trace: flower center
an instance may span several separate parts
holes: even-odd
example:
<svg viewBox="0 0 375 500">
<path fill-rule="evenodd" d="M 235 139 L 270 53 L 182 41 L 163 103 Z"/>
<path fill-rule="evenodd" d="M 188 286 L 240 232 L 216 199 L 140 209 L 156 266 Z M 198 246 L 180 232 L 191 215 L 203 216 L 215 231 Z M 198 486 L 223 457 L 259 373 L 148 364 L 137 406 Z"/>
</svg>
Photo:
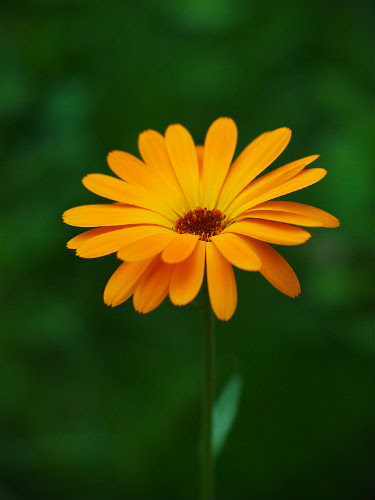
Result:
<svg viewBox="0 0 375 500">
<path fill-rule="evenodd" d="M 176 221 L 175 226 L 175 230 L 179 233 L 189 233 L 199 235 L 200 239 L 204 241 L 210 241 L 211 236 L 217 235 L 222 232 L 224 216 L 219 210 L 209 210 L 206 208 L 197 207 L 195 210 L 187 212 L 184 216 Z"/>
</svg>

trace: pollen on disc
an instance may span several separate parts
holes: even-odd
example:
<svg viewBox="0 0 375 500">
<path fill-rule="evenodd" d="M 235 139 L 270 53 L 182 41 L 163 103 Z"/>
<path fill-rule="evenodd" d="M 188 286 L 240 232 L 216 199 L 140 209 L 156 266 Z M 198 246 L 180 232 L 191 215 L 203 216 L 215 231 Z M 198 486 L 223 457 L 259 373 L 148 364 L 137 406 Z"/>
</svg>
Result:
<svg viewBox="0 0 375 500">
<path fill-rule="evenodd" d="M 219 210 L 209 210 L 205 208 L 198 207 L 192 211 L 187 212 L 182 218 L 178 219 L 175 225 L 175 228 L 178 233 L 188 233 L 198 235 L 202 241 L 210 241 L 210 238 L 222 232 L 224 216 Z"/>
</svg>

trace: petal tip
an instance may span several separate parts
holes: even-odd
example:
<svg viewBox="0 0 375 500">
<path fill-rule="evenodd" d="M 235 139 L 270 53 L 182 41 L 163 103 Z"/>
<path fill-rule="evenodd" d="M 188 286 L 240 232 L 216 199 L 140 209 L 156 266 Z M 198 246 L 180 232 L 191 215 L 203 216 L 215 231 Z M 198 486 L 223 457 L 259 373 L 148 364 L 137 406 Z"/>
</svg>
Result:
<svg viewBox="0 0 375 500">
<path fill-rule="evenodd" d="M 95 254 L 94 256 L 93 256 L 89 254 L 85 254 L 85 252 L 81 250 L 83 245 L 80 246 L 80 247 L 76 249 L 76 256 L 87 259 L 96 258 Z"/>
<path fill-rule="evenodd" d="M 184 128 L 181 124 L 177 123 L 169 124 L 165 131 L 165 136 L 171 132 L 173 130 L 177 128 Z"/>
<path fill-rule="evenodd" d="M 162 261 L 167 264 L 176 264 L 178 262 L 182 262 L 177 260 L 176 260 L 172 258 L 167 254 L 165 255 L 164 251 L 160 254 Z"/>
<path fill-rule="evenodd" d="M 284 126 L 279 128 L 278 128 L 273 131 L 274 132 L 284 135 L 288 138 L 288 142 L 289 141 L 292 135 L 292 129 L 286 126 Z"/>
<path fill-rule="evenodd" d="M 190 302 L 185 302 L 180 299 L 177 298 L 170 294 L 169 298 L 170 298 L 171 303 L 175 306 L 180 307 L 182 307 L 188 304 Z"/>
<path fill-rule="evenodd" d="M 222 315 L 221 314 L 219 315 L 215 312 L 214 312 L 217 318 L 221 321 L 225 322 L 229 322 L 229 321 L 233 316 L 235 312 L 234 310 L 233 312 L 232 312 Z"/>
<path fill-rule="evenodd" d="M 86 174 L 82 179 L 81 181 L 85 188 L 88 189 L 89 189 L 87 185 L 87 184 L 89 181 L 92 174 Z"/>
<path fill-rule="evenodd" d="M 75 209 L 67 209 L 62 215 L 62 222 L 68 225 L 77 227 L 77 226 L 74 222 L 74 214 L 72 218 L 72 211 Z"/>
<path fill-rule="evenodd" d="M 106 157 L 108 165 L 110 166 L 110 164 L 116 155 L 117 155 L 118 151 L 114 150 L 109 152 L 108 152 Z"/>
<path fill-rule="evenodd" d="M 219 123 L 224 123 L 229 124 L 237 128 L 236 122 L 230 117 L 226 116 L 224 116 L 218 118 L 212 122 L 211 126 L 215 125 Z"/>
<path fill-rule="evenodd" d="M 331 218 L 329 222 L 324 225 L 324 227 L 329 228 L 336 228 L 340 227 L 341 224 L 339 219 L 332 215 L 331 214 Z"/>
<path fill-rule="evenodd" d="M 134 305 L 135 304 L 133 304 L 135 311 L 139 314 L 145 315 L 148 312 L 144 310 L 144 309 Z"/>
<path fill-rule="evenodd" d="M 74 222 L 74 216 L 72 219 L 71 212 L 72 209 L 69 209 L 62 214 L 62 222 L 68 225 L 77 227 L 75 223 Z"/>
<path fill-rule="evenodd" d="M 123 301 L 116 299 L 116 296 L 114 297 L 107 296 L 106 292 L 104 292 L 103 299 L 104 302 L 106 306 L 112 308 L 112 309 L 118 306 L 123 303 Z"/>
<path fill-rule="evenodd" d="M 161 135 L 156 131 L 152 129 L 145 129 L 147 130 L 143 130 L 138 136 L 138 140 L 142 139 L 146 136 L 153 135 L 159 135 L 157 136 Z"/>
<path fill-rule="evenodd" d="M 298 282 L 298 287 L 290 287 L 288 291 L 288 289 L 285 289 L 281 292 L 283 293 L 287 296 L 292 299 L 296 299 L 297 298 L 301 295 L 301 290 L 300 285 Z"/>
</svg>

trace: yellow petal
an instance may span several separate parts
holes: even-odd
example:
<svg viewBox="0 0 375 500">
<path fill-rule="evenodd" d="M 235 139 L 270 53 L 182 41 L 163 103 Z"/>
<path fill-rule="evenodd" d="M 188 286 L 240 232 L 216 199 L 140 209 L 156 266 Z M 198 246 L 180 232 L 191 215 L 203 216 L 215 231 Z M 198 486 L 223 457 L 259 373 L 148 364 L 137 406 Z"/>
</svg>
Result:
<svg viewBox="0 0 375 500">
<path fill-rule="evenodd" d="M 218 319 L 225 321 L 229 320 L 233 315 L 235 311 L 237 303 L 237 291 L 236 282 L 232 266 L 221 254 L 212 242 L 207 242 L 206 247 L 207 280 L 210 302 L 213 310 Z"/>
<path fill-rule="evenodd" d="M 119 204 L 99 204 L 95 205 L 86 205 L 75 207 L 64 212 L 63 217 L 64 222 L 70 225 L 80 227 L 114 226 L 118 225 L 141 224 L 149 224 L 160 225 L 168 227 L 173 227 L 173 222 L 169 219 L 158 213 L 145 209 L 137 207 L 131 207 Z"/>
<path fill-rule="evenodd" d="M 188 211 L 188 204 L 177 178 L 169 158 L 165 138 L 160 134 L 153 130 L 148 130 L 140 133 L 138 140 L 138 147 L 141 155 L 155 177 L 161 184 L 173 201 L 177 213 L 181 215 Z"/>
<path fill-rule="evenodd" d="M 237 140 L 237 127 L 233 120 L 229 118 L 220 118 L 213 122 L 208 131 L 205 139 L 204 148 L 203 171 L 203 206 L 209 209 L 214 209 L 219 194 L 226 176 L 235 151 Z"/>
<path fill-rule="evenodd" d="M 300 294 L 301 291 L 299 281 L 294 271 L 282 256 L 268 244 L 255 240 L 249 238 L 249 243 L 258 255 L 262 263 L 260 271 L 264 278 L 268 280 L 273 286 L 281 292 L 293 298 Z"/>
<path fill-rule="evenodd" d="M 87 174 L 82 180 L 82 182 L 87 189 L 96 194 L 105 198 L 112 199 L 110 200 L 126 203 L 133 204 L 132 195 L 133 190 L 129 184 L 117 178 L 102 174 Z"/>
<path fill-rule="evenodd" d="M 247 243 L 247 239 L 232 233 L 224 233 L 212 237 L 212 242 L 219 251 L 230 263 L 239 268 L 244 270 L 251 271 L 259 270 L 261 263 L 257 255 Z"/>
<path fill-rule="evenodd" d="M 173 304 L 181 306 L 191 302 L 197 295 L 202 285 L 204 275 L 205 259 L 205 242 L 198 240 L 194 250 L 186 260 L 175 265 L 171 278 L 169 292 L 170 299 Z"/>
<path fill-rule="evenodd" d="M 148 165 L 134 156 L 126 152 L 120 151 L 112 151 L 107 158 L 108 163 L 113 172 L 122 179 L 133 185 L 143 188 L 142 192 L 148 193 L 148 197 L 155 198 L 161 203 L 167 205 L 171 209 L 169 213 L 174 213 L 173 209 L 177 207 L 174 200 L 165 189 L 159 189 L 164 186 L 160 182 L 160 176 L 156 175 L 154 170 Z"/>
<path fill-rule="evenodd" d="M 141 239 L 132 242 L 121 248 L 117 253 L 117 257 L 125 261 L 140 261 L 155 256 L 161 252 L 180 235 L 174 231 L 170 231 L 165 233 L 151 235 Z"/>
<path fill-rule="evenodd" d="M 122 229 L 122 226 L 109 226 L 105 227 L 101 227 L 89 230 L 79 234 L 68 241 L 66 246 L 70 249 L 76 249 L 82 244 L 95 236 L 107 233 L 115 230 Z"/>
<path fill-rule="evenodd" d="M 204 149 L 202 145 L 198 145 L 197 147 L 196 145 L 196 151 L 198 164 L 199 172 L 199 196 L 200 204 L 202 204 L 203 196 L 203 159 Z"/>
<path fill-rule="evenodd" d="M 258 210 L 252 209 L 237 217 L 236 220 L 249 219 L 259 219 L 268 220 L 285 223 L 302 226 L 309 227 L 321 227 L 324 225 L 319 221 L 315 220 L 299 214 L 279 211 L 267 210 Z"/>
<path fill-rule="evenodd" d="M 231 218 L 233 218 L 264 202 L 299 190 L 309 186 L 321 180 L 325 176 L 327 172 L 325 169 L 316 168 L 304 170 L 289 180 L 270 190 L 259 196 L 254 198 L 232 212 Z"/>
<path fill-rule="evenodd" d="M 82 181 L 85 187 L 92 192 L 98 195 L 111 200 L 153 210 L 162 214 L 170 218 L 176 218 L 176 213 L 168 207 L 166 203 L 164 203 L 152 192 L 140 186 L 133 185 L 113 177 L 101 174 L 88 174 Z"/>
<path fill-rule="evenodd" d="M 188 130 L 181 125 L 175 124 L 168 127 L 165 134 L 167 148 L 174 170 L 191 209 L 194 210 L 199 204 L 199 175 L 197 154 L 194 142 Z"/>
<path fill-rule="evenodd" d="M 134 307 L 137 312 L 145 314 L 152 311 L 160 305 L 168 294 L 170 279 L 173 268 L 173 265 L 166 264 L 158 257 L 147 272 L 143 276 L 137 286 L 133 298 Z"/>
<path fill-rule="evenodd" d="M 124 151 L 112 151 L 107 156 L 107 162 L 112 171 L 119 177 L 127 182 L 137 184 L 144 185 L 145 181 L 150 176 L 150 172 L 146 165 L 138 158 Z"/>
<path fill-rule="evenodd" d="M 183 261 L 188 258 L 193 251 L 198 241 L 199 237 L 200 236 L 187 233 L 183 234 L 177 234 L 177 237 L 170 242 L 163 252 L 161 256 L 162 260 L 167 263 L 172 264 L 177 263 Z"/>
<path fill-rule="evenodd" d="M 276 211 L 301 216 L 312 219 L 317 222 L 321 226 L 329 228 L 337 228 L 340 224 L 339 220 L 334 216 L 325 211 L 315 207 L 301 203 L 286 201 L 268 201 L 253 208 L 249 213 L 255 211 L 259 214 L 259 211 Z"/>
<path fill-rule="evenodd" d="M 198 164 L 200 176 L 202 175 L 203 167 L 203 160 L 204 150 L 203 145 L 197 145 L 196 147 L 196 151 Z"/>
<path fill-rule="evenodd" d="M 138 226 L 134 227 L 129 227 L 112 231 L 107 233 L 101 234 L 90 239 L 78 247 L 76 252 L 78 256 L 85 258 L 96 258 L 116 252 L 126 245 L 154 234 L 169 233 L 173 232 L 169 230 L 158 226 Z"/>
<path fill-rule="evenodd" d="M 285 127 L 269 132 L 267 132 L 259 136 L 246 147 L 233 164 L 229 172 L 223 187 L 218 206 L 226 207 L 251 181 L 271 164 L 284 150 L 290 141 L 291 135 L 291 130 Z"/>
<path fill-rule="evenodd" d="M 252 220 L 248 219 L 242 221 L 233 223 L 223 230 L 223 234 L 228 233 L 235 233 L 240 234 L 271 243 L 290 246 L 298 245 L 306 242 L 312 235 L 302 228 L 276 222 L 261 220 Z"/>
<path fill-rule="evenodd" d="M 152 259 L 139 262 L 131 262 L 123 263 L 118 267 L 109 280 L 104 291 L 104 302 L 109 306 L 115 307 L 126 301 L 133 293 L 139 280 L 151 264 Z"/>
<path fill-rule="evenodd" d="M 295 161 L 271 171 L 252 181 L 242 192 L 238 194 L 228 207 L 221 207 L 228 215 L 235 209 L 270 190 L 277 187 L 288 180 L 295 176 L 307 166 L 317 159 L 320 155 L 313 155 Z"/>
</svg>

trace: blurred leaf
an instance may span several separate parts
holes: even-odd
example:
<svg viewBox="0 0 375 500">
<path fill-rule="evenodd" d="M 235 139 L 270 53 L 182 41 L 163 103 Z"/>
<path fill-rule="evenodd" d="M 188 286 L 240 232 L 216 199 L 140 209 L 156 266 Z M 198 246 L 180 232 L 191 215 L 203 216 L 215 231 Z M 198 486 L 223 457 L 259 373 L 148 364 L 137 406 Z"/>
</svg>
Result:
<svg viewBox="0 0 375 500">
<path fill-rule="evenodd" d="M 238 412 L 240 399 L 242 388 L 242 378 L 236 373 L 225 386 L 215 404 L 213 419 L 213 446 L 214 456 L 217 456 L 220 452 L 232 427 Z"/>
</svg>

